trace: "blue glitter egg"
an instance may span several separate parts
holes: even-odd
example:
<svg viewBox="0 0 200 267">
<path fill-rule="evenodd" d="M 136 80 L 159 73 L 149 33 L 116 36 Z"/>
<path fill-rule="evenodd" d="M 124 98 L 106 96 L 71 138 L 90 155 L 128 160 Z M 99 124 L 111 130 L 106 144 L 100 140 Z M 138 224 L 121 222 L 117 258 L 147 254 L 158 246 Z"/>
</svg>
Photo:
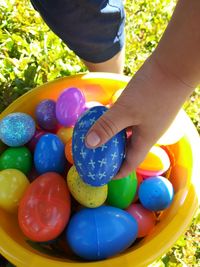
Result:
<svg viewBox="0 0 200 267">
<path fill-rule="evenodd" d="M 12 113 L 3 118 L 0 122 L 0 138 L 2 142 L 11 147 L 16 147 L 21 146 L 25 144 L 29 141 L 30 141 L 33 136 L 35 132 L 35 123 L 33 119 L 30 115 L 24 113 L 18 112 L 14 113 Z"/>
</svg>

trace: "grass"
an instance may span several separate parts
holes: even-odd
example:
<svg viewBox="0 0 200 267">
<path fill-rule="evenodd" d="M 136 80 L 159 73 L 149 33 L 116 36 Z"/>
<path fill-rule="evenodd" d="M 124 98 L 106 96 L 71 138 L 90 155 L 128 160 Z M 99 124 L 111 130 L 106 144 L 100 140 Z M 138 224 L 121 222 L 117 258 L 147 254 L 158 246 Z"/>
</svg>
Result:
<svg viewBox="0 0 200 267">
<path fill-rule="evenodd" d="M 0 0 L 0 86 L 0 112 L 4 110 L 11 102 L 29 90 L 39 85 L 63 76 L 67 76 L 81 72 L 88 71 L 82 63 L 76 55 L 66 47 L 60 39 L 53 34 L 43 22 L 40 17 L 27 0 Z M 126 22 L 126 61 L 124 74 L 132 76 L 155 48 L 170 18 L 176 2 L 175 0 L 153 0 L 149 1 L 145 0 L 127 0 L 125 5 L 127 17 Z M 200 235 L 200 212 L 198 211 L 190 226 L 184 235 L 180 237 L 176 244 L 160 259 L 151 265 L 153 267 L 159 267 L 163 266 L 170 267 L 186 267 L 184 266 L 195 267 L 200 266 L 200 249 L 199 245 Z M 196 88 L 192 95 L 184 105 L 184 108 L 200 133 L 200 89 Z"/>
</svg>

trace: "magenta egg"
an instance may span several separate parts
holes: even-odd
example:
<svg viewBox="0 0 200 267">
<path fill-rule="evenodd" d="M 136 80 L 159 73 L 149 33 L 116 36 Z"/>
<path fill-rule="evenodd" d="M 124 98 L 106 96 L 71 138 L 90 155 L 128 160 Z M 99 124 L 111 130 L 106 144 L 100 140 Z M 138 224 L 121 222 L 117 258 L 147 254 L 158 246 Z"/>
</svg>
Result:
<svg viewBox="0 0 200 267">
<path fill-rule="evenodd" d="M 84 110 L 85 106 L 85 98 L 83 94 L 78 88 L 72 88 L 74 87 L 66 89 L 60 94 L 60 95 L 57 101 L 56 106 L 56 115 L 57 119 L 61 125 L 66 126 L 71 126 L 75 125 L 76 122 L 79 117 Z"/>
</svg>

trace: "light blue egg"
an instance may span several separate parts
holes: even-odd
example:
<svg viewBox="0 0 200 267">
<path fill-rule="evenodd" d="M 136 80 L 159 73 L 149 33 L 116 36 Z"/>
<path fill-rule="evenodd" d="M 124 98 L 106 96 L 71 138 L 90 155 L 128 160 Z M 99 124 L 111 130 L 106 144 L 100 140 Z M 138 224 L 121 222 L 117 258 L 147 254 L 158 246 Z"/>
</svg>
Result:
<svg viewBox="0 0 200 267">
<path fill-rule="evenodd" d="M 156 177 L 151 177 L 147 179 L 142 182 L 139 188 L 138 196 L 141 203 L 146 209 L 153 211 L 160 211 L 165 209 L 169 207 L 172 202 L 174 194 L 173 186 L 169 180 L 161 176 L 154 176 Z"/>
<path fill-rule="evenodd" d="M 91 149 L 85 146 L 85 137 L 88 131 L 98 118 L 106 112 L 107 108 L 103 106 L 97 106 L 92 108 L 87 111 L 81 116 L 76 124 L 73 132 L 72 145 L 72 151 L 73 155 L 74 163 L 78 172 L 80 176 L 84 182 L 93 186 L 101 186 L 108 183 L 117 173 L 124 159 L 125 153 L 125 129 L 113 137 L 105 144 L 100 147 L 95 149 Z"/>
<path fill-rule="evenodd" d="M 87 260 L 101 260 L 115 255 L 123 251 L 131 245 L 136 240 L 138 232 L 138 225 L 135 219 L 127 212 L 123 210 L 114 207 L 108 206 L 103 206 L 91 209 L 87 208 L 83 209 L 71 217 L 68 226 L 66 230 L 66 238 L 69 245 L 75 254 Z"/>
<path fill-rule="evenodd" d="M 22 146 L 31 140 L 35 132 L 35 123 L 33 119 L 30 115 L 24 113 L 18 112 L 14 113 L 12 113 L 3 118 L 0 122 L 0 138 L 2 142 L 11 147 L 15 147 Z"/>
<path fill-rule="evenodd" d="M 48 172 L 57 172 L 62 174 L 64 171 L 66 166 L 66 162 L 64 150 L 64 145 L 57 135 L 53 134 L 44 134 L 39 140 L 36 146 L 34 154 L 34 159 L 35 167 L 38 173 L 41 174 Z"/>
</svg>

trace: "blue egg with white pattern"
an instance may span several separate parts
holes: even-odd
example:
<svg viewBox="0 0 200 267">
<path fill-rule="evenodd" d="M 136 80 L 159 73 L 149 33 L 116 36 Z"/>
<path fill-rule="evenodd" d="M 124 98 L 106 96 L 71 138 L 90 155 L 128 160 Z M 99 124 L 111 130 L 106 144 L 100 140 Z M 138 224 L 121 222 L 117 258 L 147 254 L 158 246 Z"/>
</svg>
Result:
<svg viewBox="0 0 200 267">
<path fill-rule="evenodd" d="M 41 174 L 48 172 L 57 172 L 61 174 L 64 172 L 67 163 L 66 162 L 64 150 L 64 145 L 57 135 L 49 133 L 44 135 L 39 139 L 34 152 L 34 159 L 35 167 L 38 173 Z"/>
<path fill-rule="evenodd" d="M 0 140 L 5 144 L 11 147 L 17 147 L 22 146 L 30 141 L 31 139 L 34 135 L 36 129 L 34 120 L 31 116 L 25 113 L 19 112 L 15 112 L 17 113 L 12 113 L 4 117 L 0 122 Z"/>
<path fill-rule="evenodd" d="M 120 168 L 124 159 L 125 155 L 125 142 L 126 137 L 125 130 L 123 130 L 110 139 L 107 143 L 97 148 L 93 149 L 86 147 L 85 142 L 85 138 L 88 131 L 91 127 L 108 109 L 104 106 L 96 106 L 83 113 L 78 120 L 74 128 L 72 140 L 72 150 L 74 162 L 75 165 L 80 177 L 81 177 L 84 182 L 92 186 L 101 186 L 106 184 L 116 175 Z"/>
</svg>

